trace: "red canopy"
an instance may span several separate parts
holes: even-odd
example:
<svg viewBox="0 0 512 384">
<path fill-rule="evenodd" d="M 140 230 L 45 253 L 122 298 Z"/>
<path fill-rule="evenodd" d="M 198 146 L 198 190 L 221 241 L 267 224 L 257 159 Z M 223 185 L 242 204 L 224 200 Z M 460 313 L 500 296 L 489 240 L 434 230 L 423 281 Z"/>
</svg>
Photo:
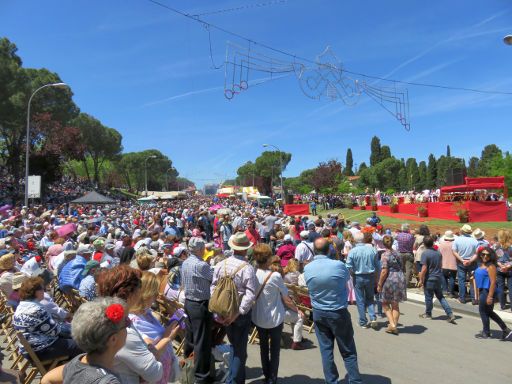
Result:
<svg viewBox="0 0 512 384">
<path fill-rule="evenodd" d="M 465 184 L 452 186 L 446 186 L 441 188 L 441 194 L 455 192 L 464 192 L 477 190 L 488 189 L 500 189 L 504 190 L 505 197 L 507 193 L 504 176 L 499 176 L 497 177 L 478 177 L 474 178 L 468 177 L 465 178 Z"/>
</svg>

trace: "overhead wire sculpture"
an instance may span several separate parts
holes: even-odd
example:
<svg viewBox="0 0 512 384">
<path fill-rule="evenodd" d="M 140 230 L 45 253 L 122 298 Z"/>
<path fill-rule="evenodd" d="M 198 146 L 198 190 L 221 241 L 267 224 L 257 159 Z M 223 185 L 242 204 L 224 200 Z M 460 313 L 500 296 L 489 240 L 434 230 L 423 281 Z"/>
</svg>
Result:
<svg viewBox="0 0 512 384">
<path fill-rule="evenodd" d="M 349 106 L 356 105 L 362 93 L 365 94 L 394 116 L 406 130 L 410 131 L 409 112 L 409 103 L 407 89 L 401 89 L 394 84 L 394 87 L 378 87 L 349 77 L 343 69 L 342 63 L 338 59 L 329 46 L 316 58 L 314 65 L 307 65 L 294 58 L 293 62 L 262 53 L 251 48 L 251 42 L 249 42 L 247 48 L 228 42 L 226 47 L 224 96 L 229 100 L 249 88 L 249 79 L 251 72 L 259 72 L 268 74 L 271 81 L 274 75 L 295 74 L 302 91 L 306 96 L 318 100 L 325 96 L 333 101 L 338 100 Z"/>
</svg>

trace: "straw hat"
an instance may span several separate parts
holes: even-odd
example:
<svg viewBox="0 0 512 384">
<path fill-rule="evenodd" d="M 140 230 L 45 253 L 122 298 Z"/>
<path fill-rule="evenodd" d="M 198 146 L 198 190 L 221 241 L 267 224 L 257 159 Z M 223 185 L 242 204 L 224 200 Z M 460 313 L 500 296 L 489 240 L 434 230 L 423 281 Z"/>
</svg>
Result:
<svg viewBox="0 0 512 384">
<path fill-rule="evenodd" d="M 479 228 L 477 228 L 472 234 L 473 237 L 478 240 L 483 239 L 486 233 Z"/>
<path fill-rule="evenodd" d="M 15 255 L 11 253 L 9 253 L 0 257 L 0 269 L 3 270 L 9 270 L 13 268 L 14 268 L 15 262 Z"/>
<path fill-rule="evenodd" d="M 231 236 L 228 242 L 229 247 L 234 250 L 238 250 L 242 251 L 251 248 L 253 244 L 250 242 L 248 238 L 244 232 L 237 232 L 237 233 Z"/>
<path fill-rule="evenodd" d="M 17 272 L 13 274 L 12 281 L 12 288 L 13 290 L 17 290 L 21 288 L 22 283 L 30 277 L 25 274 L 26 273 L 19 272 Z"/>
<path fill-rule="evenodd" d="M 469 224 L 465 224 L 461 227 L 460 231 L 466 234 L 470 234 L 472 233 L 472 229 L 470 225 Z"/>
<path fill-rule="evenodd" d="M 455 236 L 453 232 L 454 231 L 448 230 L 444 233 L 443 239 L 447 241 L 451 241 L 455 240 Z"/>
</svg>

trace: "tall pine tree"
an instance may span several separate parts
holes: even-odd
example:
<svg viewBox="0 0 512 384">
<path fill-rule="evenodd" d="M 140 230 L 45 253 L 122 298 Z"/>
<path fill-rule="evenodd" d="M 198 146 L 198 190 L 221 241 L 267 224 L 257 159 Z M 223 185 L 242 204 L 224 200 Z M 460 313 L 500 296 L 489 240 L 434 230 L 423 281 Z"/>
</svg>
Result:
<svg viewBox="0 0 512 384">
<path fill-rule="evenodd" d="M 428 158 L 427 172 L 426 177 L 426 183 L 425 188 L 430 189 L 434 189 L 437 185 L 437 162 L 435 156 L 431 153 Z"/>
<path fill-rule="evenodd" d="M 451 152 L 450 145 L 447 145 L 447 150 L 446 155 L 448 158 L 451 157 Z"/>
<path fill-rule="evenodd" d="M 353 158 L 351 148 L 348 148 L 347 151 L 346 155 L 346 159 L 344 173 L 345 176 L 352 176 L 354 175 L 353 168 Z"/>
<path fill-rule="evenodd" d="M 370 162 L 370 166 L 374 166 L 380 162 L 381 160 L 381 146 L 380 139 L 376 136 L 374 136 L 371 141 L 371 147 Z"/>
<path fill-rule="evenodd" d="M 469 177 L 476 177 L 478 176 L 479 164 L 479 159 L 476 157 L 474 156 L 470 158 L 469 163 L 468 169 L 467 173 Z"/>
<path fill-rule="evenodd" d="M 391 158 L 391 151 L 389 146 L 385 145 L 381 147 L 381 150 L 380 161 L 382 161 L 388 158 Z"/>
</svg>

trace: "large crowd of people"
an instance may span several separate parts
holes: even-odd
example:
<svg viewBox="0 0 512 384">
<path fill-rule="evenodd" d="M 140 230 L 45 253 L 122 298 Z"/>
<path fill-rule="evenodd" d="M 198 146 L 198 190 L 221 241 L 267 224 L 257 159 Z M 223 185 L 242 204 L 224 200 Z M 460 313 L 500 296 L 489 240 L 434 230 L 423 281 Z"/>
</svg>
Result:
<svg viewBox="0 0 512 384">
<path fill-rule="evenodd" d="M 12 310 L 12 319 L 3 316 L 28 342 L 28 346 L 19 345 L 19 353 L 29 358 L 30 352 L 45 361 L 65 357 L 69 361 L 44 375 L 41 383 L 165 383 L 177 381 L 186 375 L 196 383 L 210 383 L 216 381 L 215 362 L 223 362 L 225 383 L 245 383 L 248 342 L 259 340 L 261 367 L 265 383 L 277 383 L 285 322 L 291 327 L 290 348 L 294 354 L 312 345 L 303 336 L 304 327 L 314 324 L 326 383 L 337 383 L 340 378 L 332 355 L 335 341 L 341 352 L 350 383 L 361 383 L 353 328 L 348 306 L 355 303 L 360 328 L 378 331 L 385 320 L 385 332 L 393 336 L 400 335 L 400 303 L 407 301 L 407 287 L 424 287 L 425 309 L 421 319 L 432 319 L 433 297 L 439 300 L 451 324 L 457 323 L 448 299 L 478 305 L 483 329 L 475 336 L 485 339 L 491 337 L 490 319 L 500 327 L 503 340 L 510 340 L 512 332 L 494 310 L 495 301 L 506 311 L 512 301 L 512 234 L 506 230 L 499 231 L 496 238 L 490 238 L 481 230 L 465 224 L 461 228 L 441 234 L 431 232 L 425 224 L 414 230 L 405 222 L 400 228 L 386 228 L 374 212 L 365 223 L 347 220 L 341 215 L 288 217 L 281 211 L 236 199 L 193 196 L 184 200 L 159 202 L 151 206 L 128 203 L 97 206 L 55 204 L 51 206 L 9 207 L 0 212 L 0 297 Z"/>
</svg>

